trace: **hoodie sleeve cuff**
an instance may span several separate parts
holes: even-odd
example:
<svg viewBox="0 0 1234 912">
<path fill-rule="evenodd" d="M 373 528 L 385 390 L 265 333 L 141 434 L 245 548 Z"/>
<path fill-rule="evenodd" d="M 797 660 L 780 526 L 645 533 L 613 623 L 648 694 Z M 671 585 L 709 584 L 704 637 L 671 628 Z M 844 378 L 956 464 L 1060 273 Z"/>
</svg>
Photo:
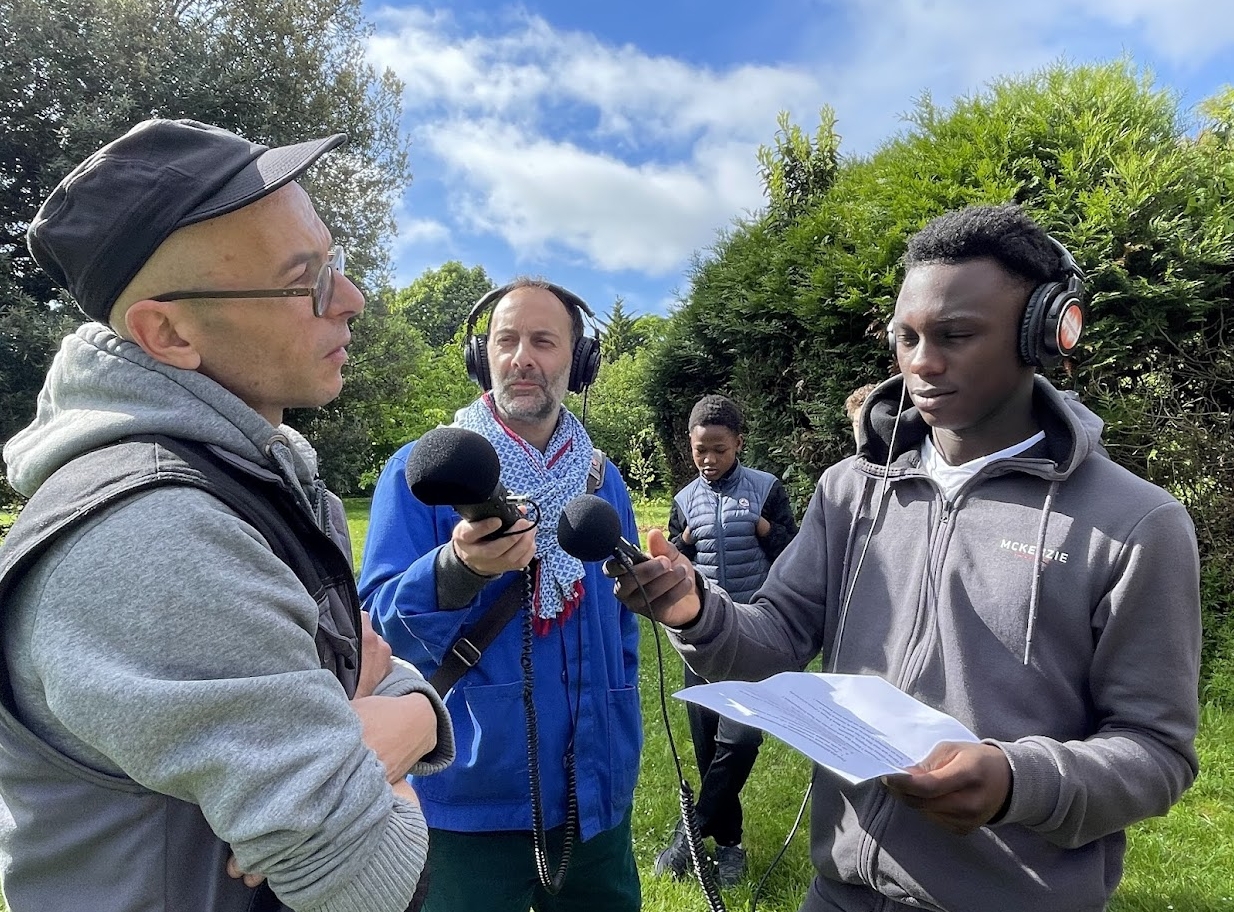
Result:
<svg viewBox="0 0 1234 912">
<path fill-rule="evenodd" d="M 1003 750 L 1011 767 L 1012 781 L 1009 797 L 1004 806 L 990 823 L 997 824 L 1015 823 L 1030 827 L 1040 827 L 1047 822 L 1057 804 L 1059 788 L 1059 772 L 1048 753 L 1030 741 L 1007 742 L 987 741 Z"/>
<path fill-rule="evenodd" d="M 728 596 L 714 586 L 696 570 L 695 575 L 696 591 L 700 600 L 700 610 L 693 620 L 680 627 L 666 627 L 673 638 L 684 644 L 700 644 L 714 638 L 723 628 L 724 601 Z"/>
<path fill-rule="evenodd" d="M 394 656 L 392 660 L 393 669 L 379 684 L 373 694 L 379 696 L 402 696 L 413 693 L 423 694 L 433 706 L 437 721 L 437 742 L 434 750 L 418 761 L 410 770 L 410 775 L 422 776 L 440 772 L 454 761 L 456 749 L 450 717 L 443 701 L 436 691 L 412 665 Z"/>
<path fill-rule="evenodd" d="M 428 830 L 422 811 L 418 806 L 395 797 L 382 838 L 371 850 L 364 865 L 345 881 L 341 888 L 316 905 L 293 905 L 302 912 L 372 912 L 376 910 L 405 910 L 411 902 L 426 863 L 428 846 Z M 295 896 L 281 897 L 284 902 L 295 903 Z"/>
</svg>

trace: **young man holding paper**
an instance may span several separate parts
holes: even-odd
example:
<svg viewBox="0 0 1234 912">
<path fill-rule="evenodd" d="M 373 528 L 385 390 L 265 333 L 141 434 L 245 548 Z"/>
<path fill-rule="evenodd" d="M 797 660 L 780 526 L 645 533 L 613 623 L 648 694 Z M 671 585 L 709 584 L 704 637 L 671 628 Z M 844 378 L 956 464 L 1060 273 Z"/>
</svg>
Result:
<svg viewBox="0 0 1234 912">
<path fill-rule="evenodd" d="M 981 742 L 943 742 L 906 773 L 850 784 L 816 770 L 810 851 L 818 872 L 800 908 L 805 912 L 998 909 L 1002 912 L 1100 912 L 1121 879 L 1126 826 L 1169 809 L 1194 779 L 1200 627 L 1197 550 L 1191 520 L 1171 495 L 1114 464 L 1101 448 L 1099 418 L 1034 371 L 1074 351 L 1083 320 L 1082 275 L 1069 254 L 1016 206 L 974 206 L 940 216 L 911 239 L 889 336 L 901 373 L 873 391 L 860 416 L 858 453 L 822 474 L 798 536 L 775 564 L 755 605 L 740 605 L 706 584 L 656 530 L 648 536 L 653 560 L 634 567 L 650 606 L 628 573 L 618 573 L 618 598 L 669 626 L 677 647 L 695 670 L 710 680 L 759 678 L 800 668 L 821 652 L 831 672 L 878 675 L 920 700 L 959 719 Z"/>
</svg>

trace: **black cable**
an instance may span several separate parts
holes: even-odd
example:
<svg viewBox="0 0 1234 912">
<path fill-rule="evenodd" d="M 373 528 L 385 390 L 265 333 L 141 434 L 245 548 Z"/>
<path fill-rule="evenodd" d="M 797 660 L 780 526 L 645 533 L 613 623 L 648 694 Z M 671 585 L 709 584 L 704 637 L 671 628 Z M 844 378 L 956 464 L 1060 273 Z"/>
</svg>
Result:
<svg viewBox="0 0 1234 912">
<path fill-rule="evenodd" d="M 704 894 L 711 912 L 726 912 L 715 876 L 714 864 L 705 851 L 691 788 L 686 780 L 671 728 L 667 706 L 663 652 L 658 625 L 653 620 L 651 625 L 656 654 L 658 675 L 658 693 L 662 718 L 679 782 L 679 804 L 686 837 L 686 842 L 696 875 Z M 633 572 L 633 565 L 625 554 L 618 552 L 616 556 L 630 574 L 638 587 L 640 596 L 650 612 L 650 602 L 641 583 Z"/>
<path fill-rule="evenodd" d="M 849 607 L 866 555 L 884 508 L 896 438 L 906 399 L 906 382 L 902 379 L 900 398 L 888 447 L 888 453 L 878 486 L 877 497 L 870 530 L 865 539 L 857 561 L 851 581 L 841 607 L 837 635 L 834 640 L 830 664 L 833 673 L 837 671 L 840 647 L 842 643 Z M 750 912 L 755 912 L 758 897 L 766 881 L 777 864 L 781 861 L 798 829 L 812 793 L 813 773 L 806 789 L 796 818 L 781 848 L 757 884 L 751 896 Z"/>
<path fill-rule="evenodd" d="M 522 632 L 522 648 L 520 660 L 523 674 L 522 694 L 527 735 L 527 748 L 532 818 L 533 849 L 538 878 L 544 889 L 551 895 L 556 895 L 561 890 L 573 850 L 575 835 L 578 829 L 578 806 L 576 788 L 575 754 L 573 744 L 568 748 L 565 760 L 567 780 L 567 812 L 561 858 L 556 873 L 549 872 L 547 840 L 545 831 L 538 758 L 538 723 L 533 698 L 534 673 L 532 659 L 533 635 L 532 631 L 533 589 L 532 573 L 525 570 L 523 577 L 525 590 Z"/>
<path fill-rule="evenodd" d="M 524 512 L 523 517 L 528 520 L 531 526 L 518 529 L 507 529 L 485 536 L 485 540 L 524 534 L 539 525 L 541 520 L 541 512 L 538 503 L 528 496 L 520 495 L 511 495 L 507 497 L 507 501 L 515 505 L 529 505 L 534 512 L 530 515 Z"/>
<path fill-rule="evenodd" d="M 795 820 L 781 847 L 756 885 L 752 892 L 749 908 L 750 912 L 756 912 L 758 899 L 766 882 L 774 869 L 783 858 L 798 830 L 807 807 L 812 790 L 813 780 L 811 775 L 811 780 L 806 789 Z"/>
</svg>

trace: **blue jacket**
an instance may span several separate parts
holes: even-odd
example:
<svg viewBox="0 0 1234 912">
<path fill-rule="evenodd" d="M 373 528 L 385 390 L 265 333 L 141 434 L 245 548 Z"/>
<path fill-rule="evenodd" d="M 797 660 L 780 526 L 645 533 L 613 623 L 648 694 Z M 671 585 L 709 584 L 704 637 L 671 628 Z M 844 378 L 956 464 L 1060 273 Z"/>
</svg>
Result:
<svg viewBox="0 0 1234 912">
<path fill-rule="evenodd" d="M 619 605 L 599 563 L 586 564 L 584 601 L 568 620 L 545 635 L 533 635 L 534 702 L 538 725 L 539 770 L 546 828 L 564 824 L 567 804 L 564 758 L 574 735 L 580 832 L 583 840 L 616 826 L 631 807 L 643 737 L 637 687 L 638 619 Z M 493 641 L 479 662 L 449 692 L 445 701 L 454 722 L 458 758 L 450 768 L 427 779 L 412 778 L 430 827 L 467 832 L 532 829 L 521 663 L 524 612 L 520 612 Z M 459 610 L 440 610 L 437 601 L 437 556 L 461 517 L 450 507 L 427 507 L 409 493 L 404 470 L 414 444 L 407 444 L 384 467 L 375 491 L 358 590 L 375 626 L 397 654 L 430 678 L 455 640 L 470 629 L 509 584 L 522 585 L 522 576 L 512 571 L 484 586 L 479 595 Z M 627 490 L 618 470 L 610 463 L 596 494 L 614 506 L 622 520 L 623 537 L 637 542 L 637 528 Z M 540 528 L 538 535 L 555 534 L 555 530 Z"/>
</svg>

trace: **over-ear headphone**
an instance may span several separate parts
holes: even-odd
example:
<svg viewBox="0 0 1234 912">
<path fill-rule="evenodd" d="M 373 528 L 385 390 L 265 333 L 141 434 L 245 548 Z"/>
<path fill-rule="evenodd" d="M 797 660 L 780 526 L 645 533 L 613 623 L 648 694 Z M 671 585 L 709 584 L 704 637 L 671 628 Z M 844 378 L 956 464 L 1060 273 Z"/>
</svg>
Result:
<svg viewBox="0 0 1234 912">
<path fill-rule="evenodd" d="M 1048 367 L 1073 354 L 1078 346 L 1085 324 L 1087 313 L 1083 298 L 1084 273 L 1066 248 L 1052 236 L 1047 238 L 1058 251 L 1067 276 L 1066 281 L 1048 282 L 1038 285 L 1030 295 L 1021 324 L 1019 339 L 1019 351 L 1022 362 L 1035 367 Z"/>
<path fill-rule="evenodd" d="M 512 283 L 494 289 L 484 295 L 473 307 L 467 319 L 464 346 L 465 365 L 469 377 L 485 391 L 492 389 L 492 377 L 487 353 L 488 333 L 474 333 L 476 322 L 508 293 L 520 287 L 543 288 L 552 293 L 568 309 L 572 308 L 585 316 L 592 325 L 593 336 L 583 334 L 574 345 L 567 390 L 577 393 L 594 383 L 598 374 L 601 353 L 599 333 L 594 313 L 582 299 L 563 287 L 550 283 L 538 283 L 530 284 Z"/>
<path fill-rule="evenodd" d="M 1064 271 L 1068 274 L 1065 281 L 1046 282 L 1036 286 L 1030 295 L 1021 323 L 1018 339 L 1018 352 L 1023 363 L 1036 367 L 1049 367 L 1063 358 L 1072 356 L 1077 349 L 1086 321 L 1087 311 L 1083 298 L 1085 276 L 1073 257 L 1061 243 L 1051 236 L 1046 237 L 1059 253 Z M 896 354 L 895 324 L 889 324 L 886 331 L 889 350 Z"/>
</svg>

